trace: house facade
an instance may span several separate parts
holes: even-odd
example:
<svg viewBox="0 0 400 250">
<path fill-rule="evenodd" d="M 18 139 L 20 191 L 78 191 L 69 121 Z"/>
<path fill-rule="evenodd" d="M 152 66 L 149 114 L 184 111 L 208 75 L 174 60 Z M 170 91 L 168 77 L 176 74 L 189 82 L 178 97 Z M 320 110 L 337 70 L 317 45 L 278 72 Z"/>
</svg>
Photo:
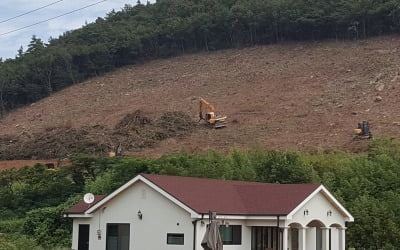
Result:
<svg viewBox="0 0 400 250">
<path fill-rule="evenodd" d="M 96 196 L 94 202 L 90 204 L 80 202 L 65 212 L 65 216 L 73 218 L 72 250 L 166 250 L 170 249 L 185 250 L 202 250 L 201 243 L 210 219 L 210 212 L 214 212 L 221 225 L 220 230 L 225 250 L 345 250 L 346 222 L 354 221 L 352 216 L 332 195 L 324 186 L 315 184 L 274 184 L 250 182 L 217 180 L 197 178 L 141 174 L 107 196 Z"/>
</svg>

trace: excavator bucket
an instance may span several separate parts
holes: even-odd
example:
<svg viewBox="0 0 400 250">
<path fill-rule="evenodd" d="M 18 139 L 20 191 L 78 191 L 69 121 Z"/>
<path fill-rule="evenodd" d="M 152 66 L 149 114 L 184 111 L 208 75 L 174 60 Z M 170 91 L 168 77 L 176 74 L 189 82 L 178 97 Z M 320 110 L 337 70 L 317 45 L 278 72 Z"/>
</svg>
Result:
<svg viewBox="0 0 400 250">
<path fill-rule="evenodd" d="M 216 129 L 221 128 L 225 128 L 227 125 L 227 120 L 226 122 L 227 117 L 225 116 L 218 116 L 220 117 L 216 117 L 214 125 L 215 130 Z"/>
<path fill-rule="evenodd" d="M 225 128 L 227 126 L 227 122 L 225 121 L 218 121 L 214 124 L 214 128 L 216 129 L 221 128 Z"/>
</svg>

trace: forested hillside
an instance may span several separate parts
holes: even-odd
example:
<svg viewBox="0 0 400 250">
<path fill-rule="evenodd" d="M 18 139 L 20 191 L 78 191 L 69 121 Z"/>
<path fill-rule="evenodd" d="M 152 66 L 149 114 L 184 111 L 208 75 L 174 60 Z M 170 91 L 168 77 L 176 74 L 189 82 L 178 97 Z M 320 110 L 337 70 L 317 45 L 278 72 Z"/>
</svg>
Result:
<svg viewBox="0 0 400 250">
<path fill-rule="evenodd" d="M 380 1 L 368 0 L 317 0 L 313 1 L 301 0 L 273 0 L 269 1 L 259 0 L 246 1 L 228 0 L 160 0 L 155 4 L 139 4 L 135 6 L 127 5 L 119 12 L 112 11 L 104 18 L 98 18 L 95 23 L 89 24 L 78 30 L 67 32 L 58 38 L 52 38 L 47 44 L 35 36 L 26 49 L 19 50 L 16 59 L 8 59 L 0 62 L 0 116 L 4 115 L 6 111 L 34 102 L 72 84 L 80 82 L 85 79 L 105 73 L 121 66 L 139 63 L 152 58 L 167 57 L 188 52 L 229 48 L 282 42 L 292 40 L 314 40 L 330 38 L 341 39 L 356 39 L 388 33 L 394 33 L 400 31 L 400 2 L 396 0 L 384 0 Z"/>
</svg>

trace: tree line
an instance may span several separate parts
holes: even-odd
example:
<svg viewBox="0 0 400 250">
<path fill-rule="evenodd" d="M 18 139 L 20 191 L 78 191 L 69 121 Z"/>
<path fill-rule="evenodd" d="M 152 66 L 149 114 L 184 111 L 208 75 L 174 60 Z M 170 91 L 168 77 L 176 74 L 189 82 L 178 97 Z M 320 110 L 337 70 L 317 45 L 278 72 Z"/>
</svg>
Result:
<svg viewBox="0 0 400 250">
<path fill-rule="evenodd" d="M 100 75 L 125 65 L 135 64 L 154 58 L 167 57 L 195 51 L 206 51 L 263 44 L 277 43 L 292 40 L 356 39 L 383 34 L 400 32 L 400 2 L 396 0 L 252 0 L 245 1 L 233 0 L 159 0 L 154 4 L 146 4 L 126 5 L 119 11 L 112 11 L 103 18 L 99 18 L 94 22 L 86 25 L 79 29 L 66 32 L 57 38 L 50 38 L 47 43 L 34 36 L 25 50 L 21 47 L 14 59 L 0 60 L 0 117 L 7 111 L 31 103 L 50 95 L 56 91 L 94 76 Z"/>
</svg>

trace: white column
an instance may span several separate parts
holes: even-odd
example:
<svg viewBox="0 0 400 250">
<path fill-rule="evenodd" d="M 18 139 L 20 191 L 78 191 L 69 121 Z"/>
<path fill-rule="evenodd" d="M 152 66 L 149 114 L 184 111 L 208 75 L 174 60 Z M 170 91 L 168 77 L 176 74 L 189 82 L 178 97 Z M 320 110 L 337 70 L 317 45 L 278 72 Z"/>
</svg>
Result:
<svg viewBox="0 0 400 250">
<path fill-rule="evenodd" d="M 346 228 L 340 228 L 339 231 L 339 250 L 345 250 L 345 238 Z"/>
<path fill-rule="evenodd" d="M 309 227 L 311 228 L 307 228 L 307 232 L 306 237 L 307 243 L 305 249 L 306 250 L 316 250 L 316 227 Z"/>
<path fill-rule="evenodd" d="M 306 250 L 306 249 L 307 243 L 306 245 L 307 240 L 306 239 L 306 235 L 307 227 L 301 227 L 303 228 L 299 228 L 299 250 Z"/>
<path fill-rule="evenodd" d="M 331 250 L 340 250 L 339 247 L 340 242 L 339 241 L 339 231 L 340 229 L 336 227 L 331 227 Z"/>
<path fill-rule="evenodd" d="M 322 250 L 329 250 L 329 244 L 330 246 L 329 237 L 329 229 L 331 228 L 327 227 L 321 228 L 322 230 Z"/>
<path fill-rule="evenodd" d="M 283 229 L 283 233 L 282 238 L 283 236 L 282 245 L 282 250 L 288 250 L 288 227 L 284 227 Z"/>
</svg>

